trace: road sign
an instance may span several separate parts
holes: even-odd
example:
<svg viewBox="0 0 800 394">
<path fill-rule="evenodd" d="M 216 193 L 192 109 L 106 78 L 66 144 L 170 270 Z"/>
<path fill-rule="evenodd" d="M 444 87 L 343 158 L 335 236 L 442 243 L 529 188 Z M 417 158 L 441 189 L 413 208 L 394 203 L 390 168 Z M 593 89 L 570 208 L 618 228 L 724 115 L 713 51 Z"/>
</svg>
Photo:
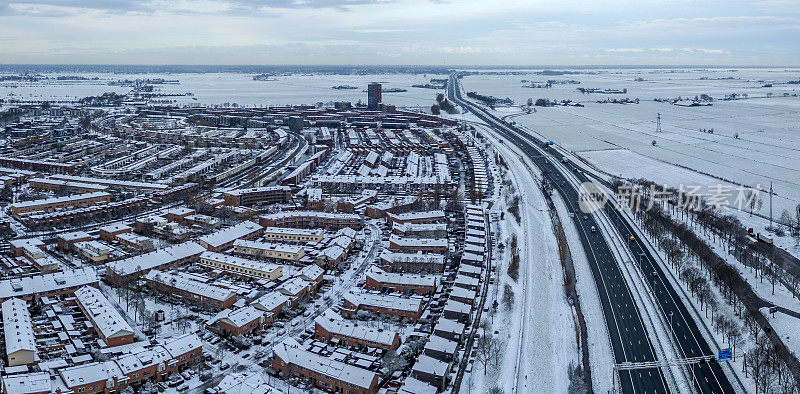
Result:
<svg viewBox="0 0 800 394">
<path fill-rule="evenodd" d="M 727 348 L 719 351 L 717 359 L 719 362 L 731 360 L 733 356 L 733 352 L 731 348 Z"/>
</svg>

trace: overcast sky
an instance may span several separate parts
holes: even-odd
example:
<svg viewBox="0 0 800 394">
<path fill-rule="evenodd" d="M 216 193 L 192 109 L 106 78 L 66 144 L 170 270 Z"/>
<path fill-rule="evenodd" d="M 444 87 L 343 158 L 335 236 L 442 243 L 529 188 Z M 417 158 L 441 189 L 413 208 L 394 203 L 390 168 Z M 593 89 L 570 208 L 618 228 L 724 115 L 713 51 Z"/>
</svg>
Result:
<svg viewBox="0 0 800 394">
<path fill-rule="evenodd" d="M 663 0 L 607 0 L 603 1 L 535 0 L 460 1 L 456 0 L 262 0 L 0 0 L 0 63 L 199 64 L 472 64 L 476 65 L 623 64 L 790 65 L 800 65 L 800 0 Z"/>
</svg>

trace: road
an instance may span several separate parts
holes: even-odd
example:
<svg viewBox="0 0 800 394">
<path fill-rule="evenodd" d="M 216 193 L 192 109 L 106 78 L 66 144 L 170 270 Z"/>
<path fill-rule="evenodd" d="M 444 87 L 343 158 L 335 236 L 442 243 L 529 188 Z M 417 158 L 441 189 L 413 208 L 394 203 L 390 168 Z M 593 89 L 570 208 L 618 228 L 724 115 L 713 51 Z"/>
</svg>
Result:
<svg viewBox="0 0 800 394">
<path fill-rule="evenodd" d="M 601 231 L 591 231 L 592 227 L 602 228 L 594 215 L 583 215 L 578 207 L 578 190 L 571 182 L 564 182 L 567 171 L 561 161 L 570 159 L 552 149 L 541 148 L 545 142 L 537 139 L 530 133 L 509 126 L 474 104 L 462 99 L 458 79 L 452 74 L 448 84 L 448 96 L 456 103 L 469 110 L 505 139 L 520 148 L 543 172 L 544 177 L 553 184 L 570 211 L 575 213 L 573 221 L 578 231 L 598 291 L 616 363 L 655 361 L 654 350 L 631 292 L 604 236 Z M 678 352 L 684 357 L 713 354 L 687 309 L 673 288 L 663 280 L 663 272 L 646 247 L 638 239 L 627 246 L 634 257 L 644 254 L 639 263 L 643 272 L 656 274 L 645 275 L 647 283 L 660 306 L 659 312 L 664 314 L 665 321 L 671 321 L 673 335 L 678 345 Z M 669 392 L 668 385 L 660 369 L 650 368 L 631 372 L 621 371 L 619 375 L 621 390 L 626 393 Z M 691 369 L 695 389 L 704 393 L 730 393 L 735 391 L 718 363 L 694 365 Z M 608 215 L 611 223 L 626 240 L 632 229 L 617 210 L 606 204 L 603 214 Z M 581 170 L 573 174 L 580 182 L 597 181 L 587 177 Z"/>
<path fill-rule="evenodd" d="M 314 308 L 308 316 L 299 315 L 292 319 L 301 322 L 295 325 L 286 324 L 286 332 L 280 335 L 273 335 L 267 339 L 271 343 L 263 347 L 267 354 L 271 355 L 274 345 L 278 344 L 290 337 L 297 337 L 308 327 L 313 327 L 315 318 L 340 300 L 342 295 L 350 290 L 358 280 L 358 279 L 376 258 L 381 249 L 380 244 L 380 229 L 372 223 L 367 225 L 370 233 L 365 243 L 367 252 L 362 252 L 363 258 L 357 258 L 355 264 L 343 275 L 347 275 L 347 280 L 329 290 L 331 295 L 328 299 L 321 302 L 318 307 L 313 307 L 318 304 L 309 304 L 309 308 Z M 238 357 L 238 353 L 225 358 L 231 365 L 231 369 L 227 371 L 218 371 L 219 365 L 213 366 L 214 376 L 210 380 L 190 390 L 191 394 L 201 394 L 206 388 L 215 387 L 226 374 L 232 370 Z M 204 352 L 214 354 L 217 345 L 212 345 L 206 342 Z M 254 366 L 256 361 L 246 362 L 239 360 L 246 364 L 250 364 L 250 372 L 260 372 L 260 367 Z"/>
</svg>

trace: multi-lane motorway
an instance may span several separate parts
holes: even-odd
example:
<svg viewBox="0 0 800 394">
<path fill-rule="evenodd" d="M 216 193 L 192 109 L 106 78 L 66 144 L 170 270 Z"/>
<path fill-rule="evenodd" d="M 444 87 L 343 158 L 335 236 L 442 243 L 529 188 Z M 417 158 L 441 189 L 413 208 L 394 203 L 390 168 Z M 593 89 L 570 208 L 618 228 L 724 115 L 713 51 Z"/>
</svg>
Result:
<svg viewBox="0 0 800 394">
<path fill-rule="evenodd" d="M 542 141 L 516 127 L 509 126 L 482 108 L 462 98 L 458 79 L 454 73 L 448 82 L 448 95 L 450 99 L 473 113 L 507 141 L 515 145 L 542 171 L 544 178 L 552 184 L 571 212 L 590 266 L 599 295 L 616 363 L 655 361 L 656 357 L 652 342 L 619 264 L 639 264 L 649 288 L 659 307 L 659 311 L 671 327 L 665 327 L 673 336 L 679 357 L 692 357 L 709 355 L 713 353 L 685 306 L 673 288 L 664 279 L 664 274 L 646 246 L 637 237 L 626 245 L 632 255 L 637 257 L 635 262 L 620 262 L 615 259 L 611 246 L 602 232 L 601 219 L 607 220 L 623 239 L 634 233 L 630 223 L 611 204 L 606 204 L 601 212 L 583 215 L 578 205 L 579 191 L 573 182 L 566 181 L 568 177 L 577 179 L 579 183 L 599 180 L 590 178 L 581 171 L 568 171 L 574 166 L 561 164 L 562 160 L 570 161 L 554 149 L 547 149 Z M 624 393 L 649 393 L 670 391 L 665 377 L 660 368 L 649 368 L 630 371 L 619 371 L 619 385 Z M 718 363 L 692 365 L 686 375 L 691 379 L 693 390 L 705 393 L 731 393 L 735 391 Z M 594 217 L 605 214 L 606 218 Z"/>
</svg>

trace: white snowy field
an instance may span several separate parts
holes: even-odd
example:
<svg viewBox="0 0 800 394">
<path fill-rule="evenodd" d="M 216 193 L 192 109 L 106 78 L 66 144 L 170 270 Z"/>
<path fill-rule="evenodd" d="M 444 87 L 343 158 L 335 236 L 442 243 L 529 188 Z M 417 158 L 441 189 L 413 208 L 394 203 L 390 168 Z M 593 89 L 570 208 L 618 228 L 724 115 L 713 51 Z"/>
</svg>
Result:
<svg viewBox="0 0 800 394">
<path fill-rule="evenodd" d="M 613 174 L 627 173 L 656 178 L 678 171 L 680 166 L 698 174 L 689 177 L 685 171 L 678 175 L 692 182 L 701 174 L 717 181 L 769 188 L 770 181 L 775 185 L 774 211 L 794 210 L 800 199 L 800 128 L 800 97 L 791 96 L 800 93 L 800 85 L 784 83 L 800 78 L 800 70 L 743 69 L 738 71 L 716 70 L 624 70 L 599 74 L 580 74 L 557 76 L 523 75 L 479 75 L 463 77 L 462 82 L 465 90 L 514 99 L 517 104 L 525 104 L 528 98 L 568 99 L 581 102 L 586 107 L 537 107 L 537 112 L 514 118 L 517 122 L 569 150 L 600 162 L 599 168 Z M 712 106 L 686 107 L 652 101 L 655 98 L 692 97 L 706 93 L 716 99 Z M 549 79 L 581 81 L 581 84 L 558 84 L 549 89 L 522 88 L 522 79 L 543 82 Z M 576 91 L 577 87 L 627 89 L 626 94 L 582 94 Z M 639 104 L 599 104 L 596 100 L 620 98 L 641 99 Z M 724 94 L 749 95 L 745 100 L 720 101 Z M 662 133 L 656 133 L 656 116 L 661 113 Z M 714 134 L 699 131 L 714 128 Z M 765 204 L 761 212 L 765 213 L 769 207 Z M 634 78 L 645 79 L 638 83 Z"/>
<path fill-rule="evenodd" d="M 395 93 L 383 92 L 384 103 L 405 107 L 416 107 L 428 109 L 435 103 L 435 95 L 443 91 L 424 88 L 415 88 L 410 85 L 430 83 L 430 78 L 445 79 L 448 75 L 424 74 L 353 75 L 297 75 L 278 76 L 268 81 L 257 81 L 252 78 L 254 74 L 240 73 L 124 74 L 70 72 L 61 74 L 44 74 L 50 77 L 62 75 L 72 75 L 99 79 L 95 81 L 65 81 L 45 80 L 37 82 L 0 82 L 0 98 L 24 100 L 73 100 L 78 98 L 110 92 L 122 94 L 129 92 L 132 88 L 108 85 L 110 81 L 161 78 L 168 80 L 178 80 L 176 84 L 154 85 L 155 93 L 172 94 L 192 93 L 192 96 L 163 97 L 163 99 L 176 100 L 178 104 L 198 104 L 211 105 L 236 104 L 242 106 L 266 106 L 312 104 L 319 102 L 325 103 L 335 101 L 367 102 L 366 87 L 371 82 L 381 82 L 384 89 L 399 88 L 408 91 Z M 332 89 L 341 85 L 355 86 L 359 89 Z"/>
<path fill-rule="evenodd" d="M 775 332 L 780 335 L 781 339 L 790 351 L 797 357 L 800 353 L 800 333 L 797 329 L 798 325 L 798 319 L 794 317 L 778 312 L 770 314 L 767 307 L 760 310 L 770 323 Z"/>
</svg>

